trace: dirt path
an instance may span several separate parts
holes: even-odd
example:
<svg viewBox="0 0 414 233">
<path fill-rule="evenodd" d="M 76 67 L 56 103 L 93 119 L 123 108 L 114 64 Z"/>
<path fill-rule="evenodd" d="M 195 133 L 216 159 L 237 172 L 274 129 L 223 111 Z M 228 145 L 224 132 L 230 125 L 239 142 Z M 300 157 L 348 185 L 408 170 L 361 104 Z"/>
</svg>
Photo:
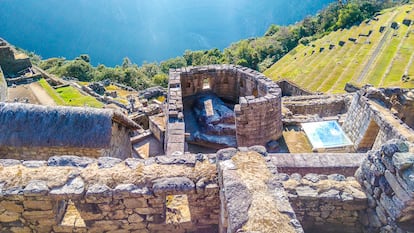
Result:
<svg viewBox="0 0 414 233">
<path fill-rule="evenodd" d="M 38 101 L 41 105 L 52 106 L 56 106 L 56 104 L 54 101 L 40 85 L 36 82 L 29 84 L 29 87 L 32 92 L 35 96 Z"/>
</svg>

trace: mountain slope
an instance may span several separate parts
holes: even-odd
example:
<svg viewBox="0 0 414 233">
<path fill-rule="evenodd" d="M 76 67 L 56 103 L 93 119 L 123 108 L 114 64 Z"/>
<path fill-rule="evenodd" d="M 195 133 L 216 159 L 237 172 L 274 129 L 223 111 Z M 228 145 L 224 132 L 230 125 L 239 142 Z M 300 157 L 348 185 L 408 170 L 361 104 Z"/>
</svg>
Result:
<svg viewBox="0 0 414 233">
<path fill-rule="evenodd" d="M 359 25 L 348 29 L 335 31 L 320 39 L 312 42 L 308 46 L 299 45 L 263 73 L 275 80 L 284 78 L 292 81 L 312 91 L 335 93 L 344 92 L 344 86 L 348 81 L 360 85 L 369 83 L 379 87 L 398 86 L 410 88 L 414 87 L 414 3 L 394 8 L 388 9 L 372 19 Z M 402 22 L 408 19 L 413 21 L 408 26 Z M 394 22 L 398 23 L 398 29 L 394 29 Z M 411 78 L 407 81 L 406 76 Z"/>
</svg>

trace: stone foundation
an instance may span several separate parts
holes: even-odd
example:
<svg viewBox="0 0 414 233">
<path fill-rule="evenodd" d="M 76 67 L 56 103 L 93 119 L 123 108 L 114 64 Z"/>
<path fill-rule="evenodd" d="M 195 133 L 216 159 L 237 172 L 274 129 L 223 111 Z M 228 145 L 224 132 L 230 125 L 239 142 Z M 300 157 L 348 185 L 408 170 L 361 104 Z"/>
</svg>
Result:
<svg viewBox="0 0 414 233">
<path fill-rule="evenodd" d="M 414 200 L 414 180 L 413 178 L 414 170 L 413 166 L 414 162 L 414 145 L 409 143 L 397 140 L 392 140 L 383 145 L 380 150 L 369 152 L 356 173 L 356 178 L 361 184 L 368 198 L 368 203 L 369 207 L 365 213 L 364 224 L 370 232 L 410 232 L 414 231 Z"/>
<path fill-rule="evenodd" d="M 348 177 L 338 174 L 322 175 L 314 174 L 307 174 L 304 176 L 295 173 L 289 176 L 286 174 L 279 174 L 280 179 L 284 181 L 283 183 L 293 208 L 306 233 L 312 233 L 335 232 L 340 233 L 355 232 L 363 232 L 361 218 L 367 206 L 367 198 L 358 182 L 352 177 Z"/>
<path fill-rule="evenodd" d="M 207 232 L 217 231 L 218 218 L 220 209 L 219 205 L 218 186 L 215 182 L 216 172 L 215 165 L 208 162 L 206 158 L 199 157 L 197 161 L 194 156 L 189 156 L 172 159 L 160 157 L 145 161 L 136 159 L 129 159 L 124 161 L 114 158 L 103 158 L 96 159 L 73 157 L 52 157 L 47 162 L 39 161 L 29 161 L 21 163 L 16 160 L 0 160 L 1 167 L 0 194 L 0 220 L 3 232 L 66 232 L 189 232 L 205 230 Z M 166 202 L 166 195 L 186 195 L 191 218 L 189 222 L 166 223 L 166 212 L 170 211 Z M 62 219 L 67 213 L 71 201 L 79 214 L 70 226 L 62 223 Z M 179 217 L 182 213 L 176 209 L 171 212 Z M 6 179 L 8 173 L 15 173 L 13 179 Z"/>
</svg>

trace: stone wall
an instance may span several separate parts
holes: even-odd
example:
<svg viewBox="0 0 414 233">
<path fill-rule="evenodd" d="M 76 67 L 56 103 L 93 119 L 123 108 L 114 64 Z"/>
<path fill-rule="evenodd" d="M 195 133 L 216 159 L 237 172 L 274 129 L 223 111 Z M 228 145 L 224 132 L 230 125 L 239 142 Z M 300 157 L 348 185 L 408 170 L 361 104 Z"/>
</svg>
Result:
<svg viewBox="0 0 414 233">
<path fill-rule="evenodd" d="M 183 114 L 183 107 L 182 98 L 196 94 L 208 90 L 213 92 L 221 98 L 232 101 L 239 104 L 235 104 L 237 142 L 238 146 L 249 146 L 257 144 L 265 145 L 269 141 L 278 139 L 282 134 L 281 107 L 281 90 L 275 83 L 258 72 L 244 67 L 231 65 L 209 65 L 211 66 L 189 67 L 174 70 L 170 70 L 169 81 L 167 115 L 167 124 L 165 144 L 165 150 L 168 155 L 175 152 L 180 153 L 184 153 L 185 143 L 184 135 L 185 129 Z"/>
<path fill-rule="evenodd" d="M 351 101 L 351 95 L 347 94 L 340 95 L 314 95 L 300 96 L 282 97 L 283 107 L 288 108 L 292 115 L 317 115 L 320 117 L 335 116 L 339 114 L 343 114 L 347 112 Z"/>
<path fill-rule="evenodd" d="M 8 95 L 7 88 L 7 84 L 4 77 L 1 67 L 0 65 L 0 102 L 5 102 L 7 99 L 7 93 Z"/>
<path fill-rule="evenodd" d="M 220 190 L 221 207 L 219 232 L 226 232 L 230 233 L 241 232 L 279 232 L 290 233 L 303 232 L 300 222 L 296 218 L 296 216 L 288 200 L 287 195 L 278 177 L 277 169 L 270 158 L 267 156 L 266 149 L 261 146 L 256 146 L 239 151 L 233 148 L 224 149 L 217 152 L 217 161 Z"/>
<path fill-rule="evenodd" d="M 110 143 L 109 148 L 105 148 L 102 153 L 101 156 L 112 157 L 123 159 L 130 158 L 131 156 L 132 150 L 132 146 L 130 138 L 130 130 L 124 126 L 120 124 L 113 122 L 112 125 L 112 135 Z"/>
<path fill-rule="evenodd" d="M 296 173 L 289 175 L 281 173 L 278 176 L 283 182 L 284 187 L 288 193 L 289 199 L 298 219 L 301 223 L 305 232 L 310 233 L 337 232 L 335 233 L 359 232 L 363 232 L 363 225 L 361 221 L 367 207 L 367 198 L 360 185 L 353 177 L 348 177 L 338 174 L 322 175 L 314 174 L 307 174 L 302 177 L 300 174 Z"/>
<path fill-rule="evenodd" d="M 18 71 L 19 72 L 27 68 L 31 67 L 31 63 L 29 58 L 25 55 L 21 57 L 17 58 L 16 59 L 15 53 L 18 53 L 15 50 L 8 45 L 6 46 L 0 46 L 0 66 L 1 66 L 6 77 L 16 75 Z"/>
<path fill-rule="evenodd" d="M 279 139 L 282 135 L 283 122 L 280 116 L 281 110 L 280 96 L 267 95 L 264 97 L 254 98 L 254 96 L 240 97 L 240 103 L 235 106 L 236 124 L 236 137 L 238 146 L 266 145 L 270 141 Z"/>
<path fill-rule="evenodd" d="M 356 150 L 360 150 L 379 149 L 386 141 L 393 139 L 398 139 L 414 141 L 414 131 L 411 129 L 399 119 L 391 114 L 390 111 L 374 101 L 370 100 L 364 96 L 362 92 L 357 92 L 355 95 L 347 114 L 347 116 L 342 127 L 344 131 L 349 137 L 354 144 Z"/>
<path fill-rule="evenodd" d="M 277 167 L 279 172 L 284 173 L 290 174 L 297 173 L 301 175 L 305 175 L 309 173 L 323 174 L 326 175 L 337 173 L 347 176 L 353 176 L 355 172 L 359 167 L 362 161 L 365 157 L 365 154 L 359 153 L 306 153 L 302 154 L 278 153 L 272 154 L 268 155 L 271 157 L 273 162 Z"/>
<path fill-rule="evenodd" d="M 156 139 L 162 144 L 164 144 L 165 132 L 165 122 L 161 122 L 161 121 L 165 121 L 164 116 L 165 115 L 157 115 L 153 116 L 150 116 L 149 119 L 149 128 L 150 130 L 153 134 Z"/>
<path fill-rule="evenodd" d="M 164 143 L 164 150 L 167 156 L 176 153 L 183 154 L 185 150 L 185 128 L 183 110 L 182 93 L 180 77 L 180 71 L 170 70 L 169 78 L 168 93 L 167 99 L 168 103 L 164 112 L 166 113 L 166 129 Z"/>
<path fill-rule="evenodd" d="M 92 158 L 96 158 L 101 156 L 103 152 L 103 149 L 89 148 L 64 147 L 14 147 L 0 146 L 0 159 L 6 159 L 11 158 L 19 160 L 46 160 L 50 157 L 56 155 L 67 155 L 86 156 Z"/>
<path fill-rule="evenodd" d="M 220 209 L 219 204 L 219 190 L 216 181 L 216 172 L 215 165 L 210 163 L 207 157 L 188 156 L 175 158 L 157 157 L 149 160 L 129 159 L 123 161 L 115 158 L 103 157 L 98 159 L 84 158 L 73 156 L 51 157 L 48 161 L 26 161 L 22 163 L 16 160 L 0 160 L 0 220 L 3 232 L 62 232 L 191 232 L 196 231 L 217 232 L 218 217 Z M 166 200 L 169 195 L 187 195 L 190 218 L 189 222 L 180 222 L 180 216 L 185 215 L 178 206 L 169 206 Z"/>
<path fill-rule="evenodd" d="M 304 89 L 305 88 L 302 88 L 288 80 L 282 79 L 284 80 L 279 80 L 276 82 L 279 87 L 281 88 L 282 92 L 282 96 L 294 96 L 311 95 L 316 94 L 312 92 Z"/>
<path fill-rule="evenodd" d="M 105 148 L 96 148 L 62 147 L 57 146 L 51 147 L 36 147 L 24 146 L 20 147 L 10 146 L 6 146 L 0 145 L 0 158 L 2 159 L 11 158 L 21 160 L 46 160 L 50 157 L 56 155 L 67 155 L 86 156 L 91 158 L 95 158 L 103 156 L 108 157 L 113 157 L 123 159 L 130 158 L 132 151 L 132 147 L 129 134 L 129 129 L 117 123 L 112 122 L 112 128 L 110 144 Z"/>
<path fill-rule="evenodd" d="M 414 145 L 400 140 L 391 140 L 385 144 L 378 150 L 368 152 L 366 157 L 355 175 L 357 179 L 361 184 L 368 198 L 368 203 L 369 207 L 366 212 L 364 223 L 369 231 L 374 232 L 410 232 L 414 231 L 414 181 L 413 177 L 414 171 Z"/>
</svg>

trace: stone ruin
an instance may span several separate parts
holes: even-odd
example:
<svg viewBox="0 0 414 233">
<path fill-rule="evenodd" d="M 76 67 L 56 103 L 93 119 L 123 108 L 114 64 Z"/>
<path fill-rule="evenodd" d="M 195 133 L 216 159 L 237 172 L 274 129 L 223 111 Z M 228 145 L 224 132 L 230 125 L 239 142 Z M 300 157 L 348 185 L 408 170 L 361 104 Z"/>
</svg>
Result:
<svg viewBox="0 0 414 233">
<path fill-rule="evenodd" d="M 144 159 L 120 157 L 116 150 L 101 156 L 91 156 L 89 152 L 80 148 L 60 154 L 54 148 L 62 145 L 50 144 L 22 158 L 15 154 L 6 152 L 0 162 L 0 225 L 3 232 L 286 232 L 414 232 L 414 178 L 414 130 L 404 122 L 413 117 L 411 109 L 412 102 L 403 100 L 403 96 L 411 96 L 412 90 L 391 91 L 366 88 L 353 93 L 337 95 L 319 95 L 308 92 L 289 82 L 280 82 L 279 86 L 258 73 L 238 66 L 209 66 L 171 70 L 167 105 L 165 109 L 165 127 L 159 127 L 163 118 L 155 119 L 150 127 L 159 140 L 165 140 L 167 150 L 165 155 Z M 228 100 L 233 100 L 237 143 L 237 147 L 221 149 L 213 153 L 192 153 L 185 150 L 185 126 L 187 122 L 184 116 L 186 97 L 207 92 L 215 94 L 225 105 Z M 274 132 L 277 137 L 283 138 L 283 127 L 299 127 L 302 122 L 337 120 L 354 144 L 355 153 L 333 152 L 328 151 L 317 153 L 270 153 L 263 145 L 275 138 L 267 137 L 267 127 L 257 129 L 239 140 L 239 133 L 243 136 L 245 124 L 236 124 L 242 117 L 255 117 L 266 120 L 262 124 L 270 124 L 274 121 L 280 131 Z M 100 128 L 118 127 L 121 119 L 101 113 L 105 116 Z M 3 128 L 10 136 L 3 136 L 6 140 L 16 142 L 15 135 L 30 123 L 21 123 L 19 130 Z M 89 130 L 74 132 L 69 137 L 80 137 L 76 141 L 87 140 Z M 267 104 L 278 107 L 269 116 L 260 111 Z M 244 140 L 250 136 L 257 138 L 260 145 L 254 146 Z M 32 151 L 30 144 L 39 139 L 26 137 L 27 151 Z M 6 150 L 19 150 L 20 144 L 6 145 Z M 40 158 L 36 154 L 49 150 L 53 153 Z M 248 118 L 247 125 L 259 126 L 253 118 Z M 57 134 L 56 127 L 48 129 L 51 135 Z M 0 117 L 10 117 L 14 115 L 0 112 Z M 29 113 L 41 116 L 41 111 Z M 241 115 L 238 108 L 247 110 Z M 99 130 L 96 124 L 89 129 Z M 53 116 L 53 106 L 48 115 Z"/>
<path fill-rule="evenodd" d="M 8 85 L 24 83 L 29 83 L 33 81 L 41 78 L 41 76 L 34 68 L 33 70 L 32 64 L 28 56 L 24 54 L 19 52 L 11 45 L 6 41 L 0 37 L 0 66 L 3 72 L 3 74 L 6 79 Z"/>
<path fill-rule="evenodd" d="M 256 71 L 238 66 L 228 65 L 213 65 L 202 67 L 190 67 L 170 71 L 170 77 L 166 117 L 167 124 L 165 142 L 165 150 L 167 155 L 185 152 L 186 143 L 194 143 L 206 146 L 213 144 L 217 146 L 242 146 L 265 145 L 270 141 L 280 139 L 282 132 L 281 109 L 281 89 L 272 81 Z M 200 112 L 200 109 L 204 109 L 202 115 L 197 114 L 196 118 L 204 118 L 203 122 L 194 122 L 189 116 L 193 110 Z M 191 133 L 192 129 L 197 128 L 200 124 L 204 124 L 204 129 Z M 200 104 L 195 102 L 196 108 L 192 108 L 195 99 L 205 101 Z M 231 111 L 234 111 L 234 117 L 232 117 Z M 227 107 L 224 102 L 230 103 Z"/>
</svg>

